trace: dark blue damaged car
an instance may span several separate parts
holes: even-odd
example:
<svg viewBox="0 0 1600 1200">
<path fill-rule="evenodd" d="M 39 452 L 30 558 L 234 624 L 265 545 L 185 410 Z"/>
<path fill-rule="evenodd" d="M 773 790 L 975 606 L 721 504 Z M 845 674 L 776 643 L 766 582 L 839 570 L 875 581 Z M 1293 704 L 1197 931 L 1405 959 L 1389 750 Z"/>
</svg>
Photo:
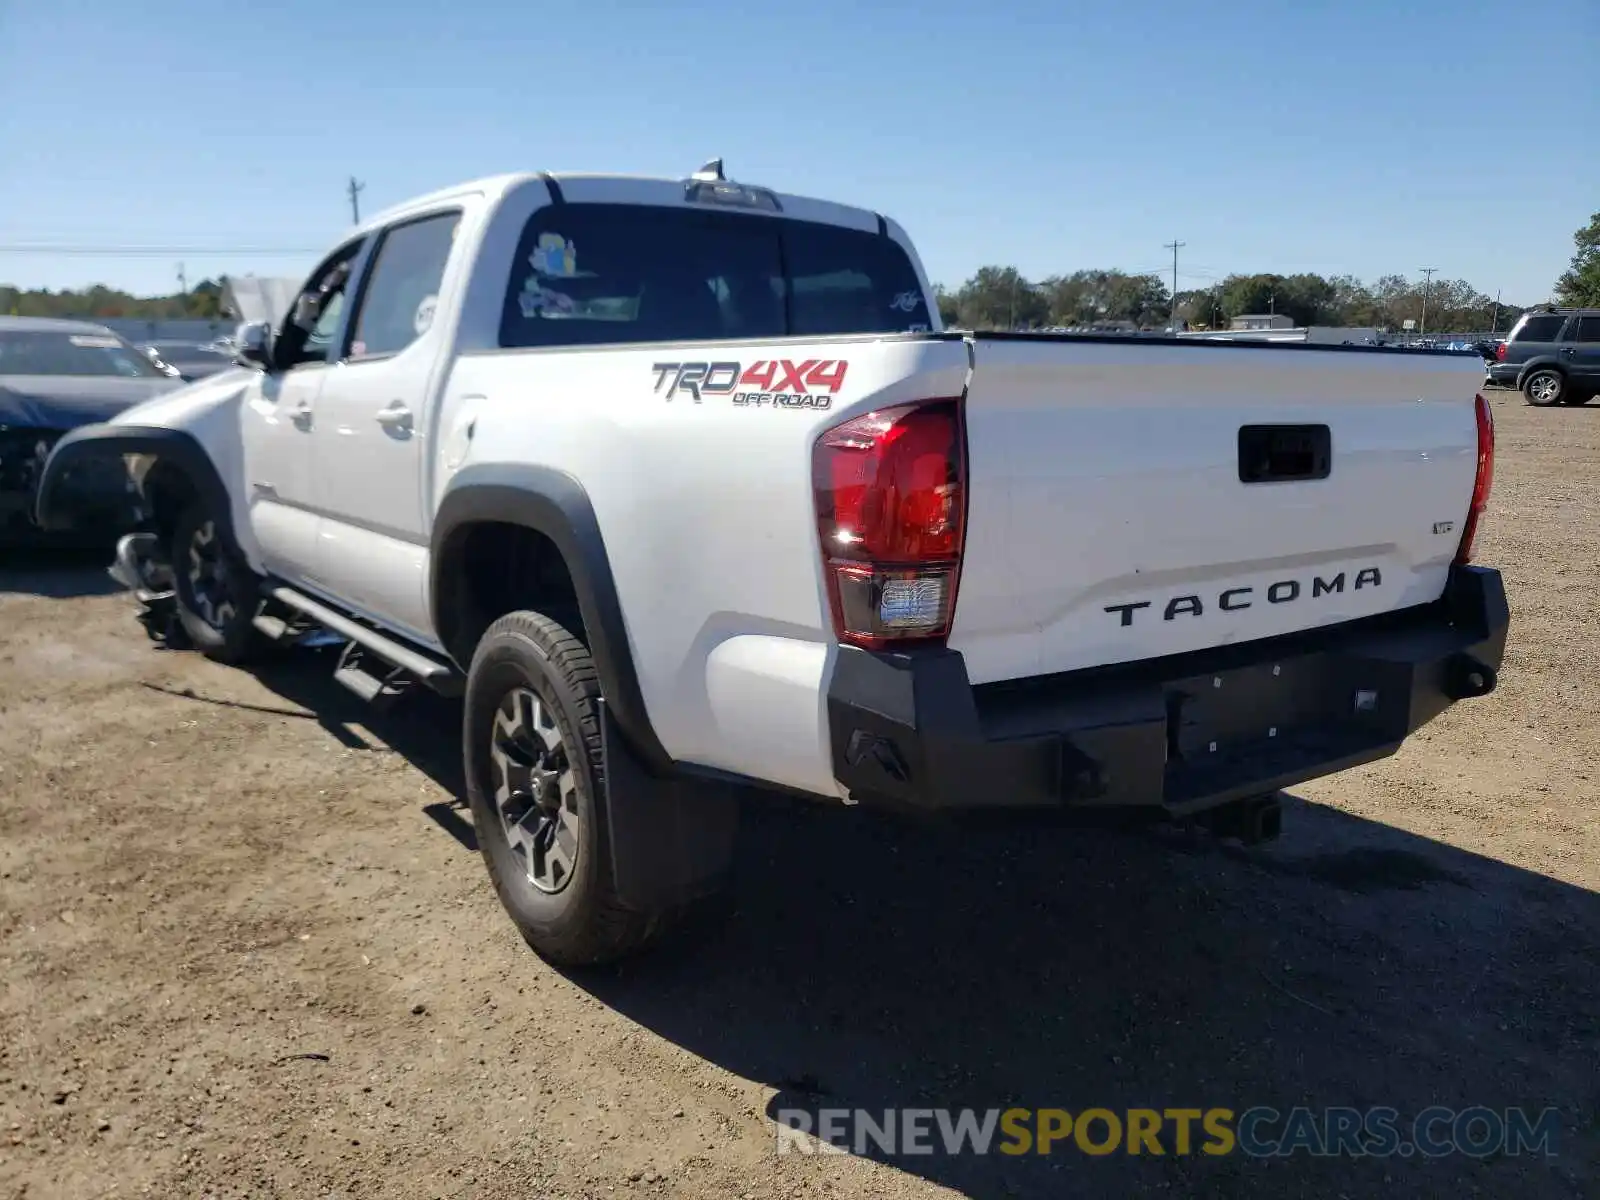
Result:
<svg viewBox="0 0 1600 1200">
<path fill-rule="evenodd" d="M 0 316 L 0 544 L 42 544 L 49 540 L 33 523 L 34 494 L 39 474 L 56 440 L 72 429 L 106 420 L 132 406 L 185 385 L 185 377 L 173 368 L 162 366 L 108 328 L 88 322 Z M 91 521 L 84 534 L 72 540 L 114 540 L 133 498 L 125 472 L 112 463 L 101 476 L 76 481 L 95 511 L 104 513 L 104 525 Z"/>
</svg>

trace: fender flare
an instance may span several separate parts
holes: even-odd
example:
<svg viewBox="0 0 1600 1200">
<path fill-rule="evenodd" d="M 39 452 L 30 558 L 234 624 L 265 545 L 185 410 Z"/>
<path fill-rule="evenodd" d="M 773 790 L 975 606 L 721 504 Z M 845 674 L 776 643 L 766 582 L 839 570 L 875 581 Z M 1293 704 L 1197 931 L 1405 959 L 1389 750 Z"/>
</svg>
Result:
<svg viewBox="0 0 1600 1200">
<path fill-rule="evenodd" d="M 547 536 L 566 560 L 606 705 L 617 726 L 646 765 L 658 774 L 671 774 L 674 765 L 651 725 L 634 664 L 627 629 L 602 533 L 587 493 L 574 476 L 539 465 L 466 466 L 450 480 L 436 512 L 431 536 L 429 602 L 436 633 L 458 667 L 465 672 L 470 664 L 470 652 L 457 645 L 449 627 L 454 582 L 461 577 L 468 526 L 489 521 L 523 527 Z"/>
<path fill-rule="evenodd" d="M 1515 388 L 1520 391 L 1527 376 L 1534 371 L 1547 368 L 1555 370 L 1570 381 L 1571 373 L 1568 365 L 1555 355 L 1544 355 L 1530 360 L 1519 367 L 1516 377 Z"/>
<path fill-rule="evenodd" d="M 144 454 L 173 463 L 190 479 L 218 522 L 226 542 L 237 552 L 239 546 L 233 526 L 233 510 L 227 490 L 211 458 L 190 433 L 165 427 L 99 422 L 72 430 L 56 442 L 40 476 L 35 503 L 35 519 L 43 529 L 59 531 L 74 529 L 76 515 L 57 489 L 75 466 L 96 459 Z"/>
</svg>

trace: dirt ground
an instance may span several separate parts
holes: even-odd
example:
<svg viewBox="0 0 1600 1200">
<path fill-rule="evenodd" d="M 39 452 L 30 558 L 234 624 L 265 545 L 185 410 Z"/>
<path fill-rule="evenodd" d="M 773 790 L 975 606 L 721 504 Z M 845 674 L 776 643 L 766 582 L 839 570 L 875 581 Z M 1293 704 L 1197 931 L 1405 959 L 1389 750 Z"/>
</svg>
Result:
<svg viewBox="0 0 1600 1200">
<path fill-rule="evenodd" d="M 731 902 L 660 952 L 620 970 L 566 976 L 526 950 L 494 900 L 461 808 L 455 708 L 435 700 L 377 719 L 334 685 L 312 653 L 246 674 L 150 643 L 96 561 L 27 559 L 0 564 L 0 1197 L 487 1197 L 1372 1196 L 1550 1197 L 1600 1194 L 1600 536 L 1600 408 L 1535 410 L 1498 391 L 1499 473 L 1480 559 L 1505 569 L 1513 610 L 1512 644 L 1497 694 L 1450 711 L 1392 759 L 1298 789 L 1280 842 L 1249 850 L 1180 832 L 931 828 L 765 800 L 750 805 Z M 1559 1109 L 1557 1157 L 1327 1158 L 1004 1156 L 775 1155 L 774 1114 L 787 1107 L 1385 1106 Z"/>
</svg>

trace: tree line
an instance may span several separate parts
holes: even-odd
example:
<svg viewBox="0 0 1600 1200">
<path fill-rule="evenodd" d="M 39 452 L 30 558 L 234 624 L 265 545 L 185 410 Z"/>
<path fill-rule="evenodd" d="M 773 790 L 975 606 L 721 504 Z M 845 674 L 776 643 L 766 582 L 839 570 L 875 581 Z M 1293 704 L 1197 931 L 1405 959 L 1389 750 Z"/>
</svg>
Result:
<svg viewBox="0 0 1600 1200">
<path fill-rule="evenodd" d="M 1177 292 L 1176 298 L 1158 274 L 1130 274 L 1114 269 L 1088 269 L 1031 282 L 1013 267 L 985 266 L 957 289 L 936 288 L 942 317 L 948 325 L 978 329 L 1118 326 L 1165 330 L 1175 316 L 1180 328 L 1227 328 L 1233 318 L 1253 313 L 1286 316 L 1296 325 L 1355 326 L 1401 331 L 1406 320 L 1435 333 L 1505 331 L 1524 309 L 1483 294 L 1464 280 L 1424 280 L 1389 274 L 1369 284 L 1349 275 L 1330 277 L 1308 273 L 1231 275 L 1211 287 Z"/>
<path fill-rule="evenodd" d="M 1284 315 L 1298 325 L 1373 327 L 1391 332 L 1405 329 L 1405 321 L 1438 334 L 1507 331 L 1525 309 L 1480 292 L 1465 280 L 1415 279 L 1393 273 L 1368 284 L 1350 275 L 1327 277 L 1316 274 L 1232 274 L 1210 287 L 1172 293 L 1159 273 L 1133 274 L 1114 269 L 1086 269 L 1031 282 L 1012 266 L 985 266 L 958 288 L 935 287 L 941 313 L 946 325 L 976 329 L 1109 326 L 1166 329 L 1175 318 L 1179 328 L 1225 329 L 1233 318 L 1249 314 Z M 1600 215 L 1598 211 L 1574 235 L 1575 253 L 1569 268 L 1555 284 L 1554 299 L 1560 305 L 1577 307 L 1600 306 Z"/>
<path fill-rule="evenodd" d="M 0 314 L 20 316 L 87 319 L 122 318 L 149 320 L 201 319 L 218 321 L 222 316 L 225 276 L 217 280 L 205 279 L 185 292 L 153 297 L 138 297 L 124 291 L 99 285 L 79 290 L 21 289 L 0 283 Z"/>
</svg>

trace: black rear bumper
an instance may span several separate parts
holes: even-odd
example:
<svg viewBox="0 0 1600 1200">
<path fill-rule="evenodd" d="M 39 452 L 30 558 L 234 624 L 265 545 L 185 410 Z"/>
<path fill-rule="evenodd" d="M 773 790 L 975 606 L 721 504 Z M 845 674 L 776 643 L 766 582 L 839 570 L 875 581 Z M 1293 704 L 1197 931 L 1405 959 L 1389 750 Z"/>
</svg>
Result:
<svg viewBox="0 0 1600 1200">
<path fill-rule="evenodd" d="M 1393 754 L 1407 736 L 1456 701 L 1494 690 L 1510 618 L 1499 572 L 1470 566 L 1453 570 L 1444 596 L 1436 603 L 1373 619 L 1282 637 L 1121 666 L 973 687 L 958 652 L 874 653 L 841 646 L 827 697 L 834 774 L 857 801 L 925 809 L 1109 806 L 1158 806 L 1179 815 L 1291 785 Z"/>
</svg>

